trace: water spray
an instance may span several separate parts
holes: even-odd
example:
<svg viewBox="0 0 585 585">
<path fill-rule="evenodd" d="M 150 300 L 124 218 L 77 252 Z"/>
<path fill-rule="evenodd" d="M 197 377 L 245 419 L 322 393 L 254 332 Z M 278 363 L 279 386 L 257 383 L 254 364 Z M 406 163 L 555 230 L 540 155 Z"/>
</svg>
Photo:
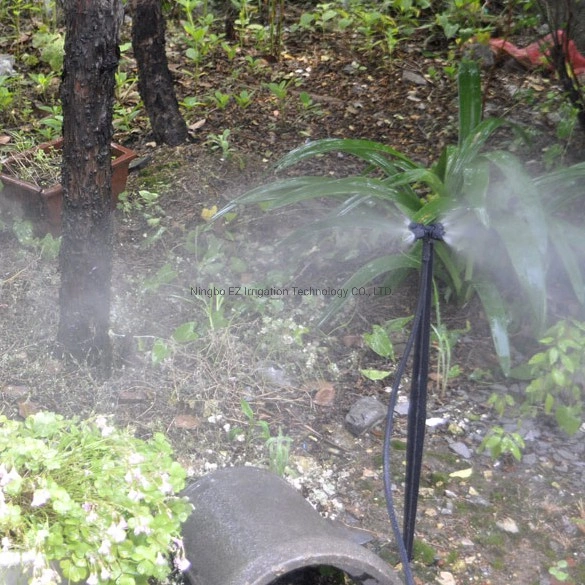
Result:
<svg viewBox="0 0 585 585">
<path fill-rule="evenodd" d="M 444 226 L 440 223 L 426 225 L 412 222 L 408 226 L 414 237 L 413 241 L 422 240 L 422 258 L 418 301 L 412 330 L 397 370 L 389 401 L 384 440 L 383 455 L 384 487 L 388 513 L 399 551 L 407 585 L 415 585 L 410 565 L 413 555 L 414 534 L 425 433 L 428 369 L 429 362 L 431 301 L 433 266 L 433 245 L 435 241 L 442 241 L 445 236 Z M 399 386 L 411 351 L 414 345 L 414 352 L 407 431 L 405 495 L 404 501 L 403 530 L 400 531 L 393 500 L 390 470 L 391 437 L 393 433 L 393 417 Z"/>
</svg>

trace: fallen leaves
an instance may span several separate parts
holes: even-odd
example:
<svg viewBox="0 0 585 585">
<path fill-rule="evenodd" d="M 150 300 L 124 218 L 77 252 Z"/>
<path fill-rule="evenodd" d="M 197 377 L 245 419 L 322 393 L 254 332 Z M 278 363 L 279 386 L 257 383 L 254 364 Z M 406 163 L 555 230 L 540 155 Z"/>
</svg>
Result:
<svg viewBox="0 0 585 585">
<path fill-rule="evenodd" d="M 214 205 L 210 208 L 204 208 L 201 213 L 201 217 L 204 221 L 208 222 L 217 214 L 218 210 L 218 209 L 217 205 Z"/>
<path fill-rule="evenodd" d="M 325 407 L 330 406 L 334 403 L 336 394 L 335 388 L 332 383 L 325 380 L 315 380 L 311 385 L 312 388 L 317 390 L 313 398 L 313 403 L 319 406 Z"/>
<path fill-rule="evenodd" d="M 472 475 L 473 469 L 471 466 L 470 468 L 468 468 L 452 472 L 449 475 L 449 477 L 464 479 L 468 478 Z"/>
<path fill-rule="evenodd" d="M 197 428 L 199 426 L 200 422 L 198 418 L 192 415 L 188 414 L 180 414 L 175 417 L 174 422 L 175 427 L 189 430 Z"/>
</svg>

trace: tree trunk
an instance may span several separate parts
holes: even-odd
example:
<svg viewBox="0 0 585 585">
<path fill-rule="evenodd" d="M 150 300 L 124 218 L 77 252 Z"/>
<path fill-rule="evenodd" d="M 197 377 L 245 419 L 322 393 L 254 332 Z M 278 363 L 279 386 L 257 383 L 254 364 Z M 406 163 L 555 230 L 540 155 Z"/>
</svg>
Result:
<svg viewBox="0 0 585 585">
<path fill-rule="evenodd" d="M 121 0 L 65 0 L 66 35 L 64 69 L 61 91 L 63 110 L 63 158 L 62 181 L 64 195 L 63 208 L 63 230 L 59 261 L 61 277 L 58 346 L 61 354 L 97 367 L 104 376 L 109 375 L 111 366 L 111 348 L 108 334 L 109 324 L 113 232 L 111 194 L 111 168 L 112 112 L 114 98 L 115 74 L 119 59 L 118 36 L 122 12 Z"/>
<path fill-rule="evenodd" d="M 187 126 L 180 113 L 165 52 L 165 23 L 162 13 L 161 0 L 131 0 L 130 4 L 132 12 L 132 45 L 138 67 L 139 91 L 146 108 L 156 142 L 175 146 L 185 142 L 188 137 Z"/>
</svg>

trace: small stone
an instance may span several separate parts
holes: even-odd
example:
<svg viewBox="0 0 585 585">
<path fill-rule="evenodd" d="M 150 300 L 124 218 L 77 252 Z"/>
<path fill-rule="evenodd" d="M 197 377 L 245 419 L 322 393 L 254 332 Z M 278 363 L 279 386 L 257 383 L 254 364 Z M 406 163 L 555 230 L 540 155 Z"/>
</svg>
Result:
<svg viewBox="0 0 585 585">
<path fill-rule="evenodd" d="M 4 394 L 6 398 L 13 399 L 19 399 L 23 398 L 29 394 L 30 390 L 28 386 L 24 385 L 12 385 L 10 384 L 3 387 L 1 391 Z"/>
<path fill-rule="evenodd" d="M 458 441 L 449 444 L 449 448 L 456 453 L 462 457 L 466 459 L 470 459 L 472 457 L 472 453 L 465 443 Z"/>
<path fill-rule="evenodd" d="M 128 404 L 139 403 L 147 400 L 147 396 L 146 392 L 139 390 L 122 390 L 119 394 L 118 399 L 120 404 Z"/>
<path fill-rule="evenodd" d="M 364 433 L 385 418 L 387 413 L 387 408 L 373 396 L 361 397 L 351 408 L 345 419 L 348 430 L 355 435 L 358 436 Z"/>
<path fill-rule="evenodd" d="M 266 383 L 271 384 L 277 387 L 284 388 L 289 388 L 293 386 L 293 382 L 287 377 L 286 372 L 282 369 L 276 368 L 272 366 L 262 367 L 258 368 L 259 375 L 263 378 Z"/>
<path fill-rule="evenodd" d="M 6 54 L 0 54 L 0 75 L 11 75 L 15 73 L 13 66 L 14 66 L 14 57 L 10 55 Z"/>
<path fill-rule="evenodd" d="M 513 534 L 517 534 L 519 532 L 519 528 L 514 520 L 508 517 L 506 517 L 496 522 L 496 526 L 502 530 L 509 533 Z"/>
<path fill-rule="evenodd" d="M 456 582 L 454 577 L 452 573 L 445 571 L 441 571 L 438 576 L 437 578 L 437 582 L 441 585 L 456 585 Z"/>
<path fill-rule="evenodd" d="M 428 81 L 421 75 L 412 71 L 408 70 L 403 70 L 402 75 L 402 81 L 408 81 L 415 84 L 420 85 L 427 85 Z"/>
</svg>

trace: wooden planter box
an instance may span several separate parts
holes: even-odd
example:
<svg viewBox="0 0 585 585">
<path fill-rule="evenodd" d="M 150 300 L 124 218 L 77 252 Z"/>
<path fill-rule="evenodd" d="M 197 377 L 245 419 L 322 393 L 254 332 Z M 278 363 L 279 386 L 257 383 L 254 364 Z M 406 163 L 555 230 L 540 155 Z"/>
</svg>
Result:
<svg viewBox="0 0 585 585">
<path fill-rule="evenodd" d="M 61 218 L 63 195 L 63 190 L 60 183 L 44 187 L 20 179 L 17 174 L 18 168 L 17 162 L 28 157 L 23 153 L 9 158 L 3 163 L 0 175 L 0 180 L 3 185 L 2 194 L 8 198 L 18 201 L 22 206 L 25 218 L 33 222 L 38 235 L 43 235 L 49 232 L 56 236 L 61 232 Z M 128 173 L 129 163 L 138 155 L 133 151 L 117 144 L 112 143 L 111 147 L 113 156 L 112 165 L 112 207 L 116 205 L 118 195 L 125 189 Z M 29 151 L 29 155 L 40 149 L 47 152 L 53 149 L 62 150 L 63 139 L 59 139 L 49 143 L 42 144 Z"/>
</svg>

